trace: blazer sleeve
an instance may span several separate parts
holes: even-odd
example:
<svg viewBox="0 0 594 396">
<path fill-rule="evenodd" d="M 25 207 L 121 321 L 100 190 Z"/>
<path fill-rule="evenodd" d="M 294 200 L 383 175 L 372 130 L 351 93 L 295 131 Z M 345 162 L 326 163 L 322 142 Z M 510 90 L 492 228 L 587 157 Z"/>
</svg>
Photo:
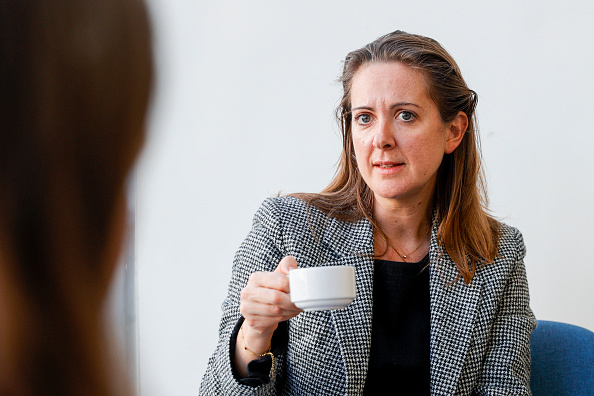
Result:
<svg viewBox="0 0 594 396">
<path fill-rule="evenodd" d="M 503 296 L 497 308 L 491 339 L 486 356 L 479 385 L 474 393 L 478 395 L 531 395 L 530 384 L 530 341 L 532 332 L 536 326 L 536 320 L 529 306 L 529 292 L 524 259 L 526 251 L 521 233 L 517 229 L 512 229 L 516 244 L 516 251 L 515 264 L 510 273 L 504 288 Z"/>
<path fill-rule="evenodd" d="M 241 291 L 245 286 L 251 273 L 258 271 L 273 271 L 283 256 L 281 215 L 274 199 L 267 199 L 263 204 L 254 217 L 252 229 L 241 245 L 235 256 L 227 296 L 222 305 L 222 316 L 219 329 L 219 338 L 217 347 L 210 359 L 200 387 L 200 394 L 216 396 L 223 395 L 276 395 L 277 384 L 281 381 L 284 359 L 284 353 L 275 355 L 275 370 L 269 383 L 256 387 L 242 384 L 234 377 L 230 354 L 233 349 L 230 344 L 234 328 L 240 319 L 239 305 Z"/>
</svg>

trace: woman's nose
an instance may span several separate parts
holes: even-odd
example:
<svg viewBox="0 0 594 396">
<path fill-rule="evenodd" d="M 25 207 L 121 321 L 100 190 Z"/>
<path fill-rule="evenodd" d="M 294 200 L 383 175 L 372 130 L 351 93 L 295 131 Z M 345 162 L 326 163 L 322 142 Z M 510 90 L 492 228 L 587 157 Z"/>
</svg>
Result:
<svg viewBox="0 0 594 396">
<path fill-rule="evenodd" d="M 376 148 L 381 149 L 388 149 L 394 147 L 396 143 L 395 140 L 394 126 L 389 118 L 388 120 L 380 120 L 374 138 L 373 143 Z"/>
</svg>

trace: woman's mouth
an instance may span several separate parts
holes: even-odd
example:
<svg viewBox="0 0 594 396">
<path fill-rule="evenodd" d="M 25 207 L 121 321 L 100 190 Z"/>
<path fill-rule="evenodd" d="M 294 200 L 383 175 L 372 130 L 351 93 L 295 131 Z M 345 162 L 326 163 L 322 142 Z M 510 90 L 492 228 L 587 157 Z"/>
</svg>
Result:
<svg viewBox="0 0 594 396">
<path fill-rule="evenodd" d="M 380 173 L 385 174 L 391 174 L 401 169 L 404 165 L 403 163 L 399 163 L 387 161 L 378 161 L 373 163 L 373 165 Z"/>
</svg>

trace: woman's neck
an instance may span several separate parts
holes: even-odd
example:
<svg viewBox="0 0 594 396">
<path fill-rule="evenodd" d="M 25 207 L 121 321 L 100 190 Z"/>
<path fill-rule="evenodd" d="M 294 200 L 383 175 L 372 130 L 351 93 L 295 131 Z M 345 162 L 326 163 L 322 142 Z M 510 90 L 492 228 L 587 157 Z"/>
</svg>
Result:
<svg viewBox="0 0 594 396">
<path fill-rule="evenodd" d="M 429 238 L 431 225 L 432 207 L 429 201 L 412 204 L 403 204 L 395 200 L 383 199 L 375 199 L 373 213 L 375 222 L 388 239 L 388 250 L 380 232 L 375 232 L 375 253 L 383 258 L 398 261 L 415 261 L 418 257 L 423 258 L 429 250 Z"/>
</svg>

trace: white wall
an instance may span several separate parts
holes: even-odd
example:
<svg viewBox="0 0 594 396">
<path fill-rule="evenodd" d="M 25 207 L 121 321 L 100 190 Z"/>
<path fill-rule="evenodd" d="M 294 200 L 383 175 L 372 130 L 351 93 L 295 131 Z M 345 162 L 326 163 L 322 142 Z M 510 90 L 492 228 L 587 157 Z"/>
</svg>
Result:
<svg viewBox="0 0 594 396">
<path fill-rule="evenodd" d="M 151 0 L 155 23 L 159 77 L 149 143 L 139 167 L 137 191 L 137 235 L 138 301 L 141 395 L 194 395 L 216 342 L 221 303 L 225 295 L 233 254 L 250 228 L 252 215 L 263 199 L 278 192 L 319 191 L 330 181 L 340 149 L 332 114 L 341 90 L 335 81 L 346 53 L 396 28 L 437 38 L 459 63 L 469 86 L 479 93 L 478 113 L 493 213 L 522 230 L 529 251 L 526 260 L 534 311 L 539 318 L 574 323 L 594 330 L 593 295 L 594 263 L 589 247 L 594 243 L 593 179 L 594 120 L 592 116 L 594 82 L 591 73 L 594 57 L 593 35 L 594 3 L 587 1 L 494 1 L 424 2 L 402 1 L 239 1 Z"/>
</svg>

